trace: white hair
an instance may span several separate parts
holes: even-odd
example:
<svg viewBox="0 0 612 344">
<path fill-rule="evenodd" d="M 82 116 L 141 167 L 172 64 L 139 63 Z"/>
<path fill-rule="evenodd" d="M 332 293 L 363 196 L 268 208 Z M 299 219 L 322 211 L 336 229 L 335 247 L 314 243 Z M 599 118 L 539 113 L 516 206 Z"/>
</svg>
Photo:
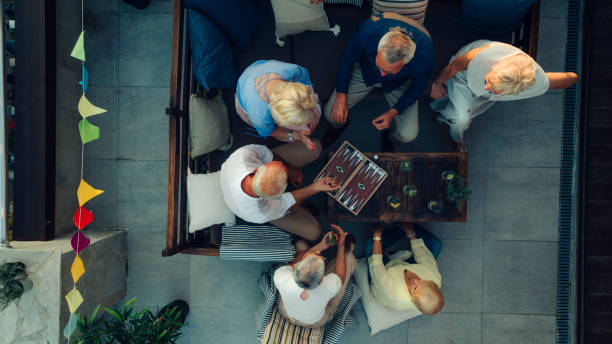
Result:
<svg viewBox="0 0 612 344">
<path fill-rule="evenodd" d="M 409 62 L 413 57 L 416 49 L 416 45 L 409 36 L 398 31 L 389 31 L 380 40 L 378 46 L 378 52 L 382 52 L 384 60 L 388 63 L 392 64 L 401 60 L 405 64 Z"/>
<path fill-rule="evenodd" d="M 307 255 L 294 266 L 294 279 L 297 285 L 302 288 L 308 290 L 316 288 L 320 283 L 323 277 L 325 269 L 325 264 L 322 258 L 316 255 L 313 254 Z"/>
<path fill-rule="evenodd" d="M 316 116 L 315 112 L 316 102 L 312 87 L 310 87 L 298 82 L 292 82 L 282 81 L 276 86 L 271 95 L 269 106 L 271 116 L 278 125 L 282 127 L 299 126 L 307 124 Z"/>
<path fill-rule="evenodd" d="M 270 168 L 264 164 L 258 168 L 253 178 L 253 192 L 260 197 L 267 199 L 274 199 L 280 197 L 285 191 L 287 184 L 287 173 L 280 168 Z"/>
</svg>

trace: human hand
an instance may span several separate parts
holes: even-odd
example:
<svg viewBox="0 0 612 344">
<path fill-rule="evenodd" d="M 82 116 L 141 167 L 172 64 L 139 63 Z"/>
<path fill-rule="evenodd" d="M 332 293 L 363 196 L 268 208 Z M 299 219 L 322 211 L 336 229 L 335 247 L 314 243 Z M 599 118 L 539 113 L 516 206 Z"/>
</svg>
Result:
<svg viewBox="0 0 612 344">
<path fill-rule="evenodd" d="M 319 123 L 319 118 L 318 116 L 314 116 L 312 120 L 307 124 L 307 126 L 310 132 L 314 131 L 318 125 Z"/>
<path fill-rule="evenodd" d="M 442 98 L 447 95 L 447 90 L 446 86 L 442 83 L 434 82 L 432 85 L 430 95 L 431 98 L 436 100 Z"/>
<path fill-rule="evenodd" d="M 309 150 L 313 151 L 317 148 L 316 147 L 314 143 L 310 138 L 309 136 L 310 134 L 310 130 L 301 130 L 303 131 L 298 131 L 294 132 L 294 139 L 295 139 L 302 142 Z"/>
<path fill-rule="evenodd" d="M 331 115 L 331 119 L 340 124 L 345 124 L 347 120 L 348 116 L 348 110 L 346 98 L 346 94 L 337 94 L 336 98 L 333 105 Z"/>
<path fill-rule="evenodd" d="M 392 121 L 395 116 L 391 111 L 388 111 L 379 116 L 372 121 L 372 125 L 378 130 L 383 130 L 389 128 L 390 125 Z"/>
<path fill-rule="evenodd" d="M 302 184 L 303 180 L 303 174 L 301 169 L 289 166 L 287 166 L 288 174 L 288 179 L 291 184 L 295 187 L 298 187 Z"/>
<path fill-rule="evenodd" d="M 313 183 L 312 185 L 318 193 L 319 192 L 323 192 L 332 191 L 336 190 L 340 188 L 336 181 L 333 177 L 324 177 Z"/>
<path fill-rule="evenodd" d="M 399 226 L 404 232 L 407 236 L 412 237 L 410 236 L 415 236 L 414 227 L 413 223 L 405 222 L 406 223 L 401 223 Z"/>
<path fill-rule="evenodd" d="M 338 243 L 338 235 L 337 233 L 333 231 L 329 231 L 329 232 L 325 234 L 325 235 L 321 241 L 321 245 L 325 246 L 326 249 L 335 245 Z"/>
<path fill-rule="evenodd" d="M 373 236 L 378 236 L 379 238 L 382 234 L 384 229 L 382 225 L 380 224 L 375 224 L 371 229 Z"/>
<path fill-rule="evenodd" d="M 333 229 L 336 231 L 338 239 L 338 243 L 337 243 L 339 247 L 344 247 L 345 245 L 345 241 L 348 234 L 346 231 L 345 233 L 341 227 L 334 224 L 331 224 L 332 229 Z"/>
</svg>

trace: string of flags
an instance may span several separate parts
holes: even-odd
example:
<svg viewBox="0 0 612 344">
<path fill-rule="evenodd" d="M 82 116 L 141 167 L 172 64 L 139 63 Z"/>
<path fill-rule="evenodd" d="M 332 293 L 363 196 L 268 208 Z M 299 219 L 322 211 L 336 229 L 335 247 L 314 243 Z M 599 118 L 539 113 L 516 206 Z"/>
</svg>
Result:
<svg viewBox="0 0 612 344">
<path fill-rule="evenodd" d="M 89 75 L 85 66 L 86 57 L 85 55 L 84 40 L 85 32 L 82 26 L 82 30 L 71 53 L 71 56 L 81 61 L 81 67 L 82 75 L 81 80 L 77 83 L 81 86 L 82 93 L 77 106 L 78 111 L 82 118 L 78 123 L 78 130 L 82 144 L 81 169 L 81 177 L 77 192 L 78 207 L 73 216 L 73 222 L 77 229 L 71 240 L 71 245 L 76 254 L 70 270 L 73 281 L 73 287 L 65 296 L 66 301 L 70 312 L 70 318 L 67 325 L 64 329 L 63 334 L 69 341 L 77 326 L 77 317 L 76 312 L 84 300 L 82 295 L 76 285 L 85 272 L 85 266 L 80 254 L 90 243 L 90 239 L 83 234 L 82 230 L 93 221 L 93 213 L 85 207 L 87 202 L 104 192 L 95 188 L 86 182 L 83 177 L 83 161 L 85 144 L 97 140 L 100 136 L 100 128 L 89 122 L 88 118 L 105 112 L 107 111 L 94 105 L 87 99 L 86 94 L 88 89 Z"/>
</svg>

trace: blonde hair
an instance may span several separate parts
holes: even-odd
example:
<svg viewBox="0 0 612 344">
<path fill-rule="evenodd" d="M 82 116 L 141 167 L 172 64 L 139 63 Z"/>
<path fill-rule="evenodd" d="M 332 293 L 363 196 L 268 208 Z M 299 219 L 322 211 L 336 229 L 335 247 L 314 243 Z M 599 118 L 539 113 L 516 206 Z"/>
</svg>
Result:
<svg viewBox="0 0 612 344">
<path fill-rule="evenodd" d="M 491 87 L 501 94 L 505 95 L 510 94 L 516 95 L 522 92 L 532 86 L 536 83 L 536 70 L 533 59 L 527 55 L 520 54 L 502 59 L 491 67 L 491 71 L 487 75 Z"/>
<path fill-rule="evenodd" d="M 378 52 L 382 52 L 384 60 L 389 64 L 393 64 L 401 60 L 402 60 L 404 64 L 408 63 L 413 57 L 416 49 L 416 45 L 408 35 L 398 31 L 389 31 L 380 40 L 378 46 Z"/>
<path fill-rule="evenodd" d="M 315 108 L 316 104 L 313 89 L 299 82 L 293 82 L 281 81 L 274 89 L 270 97 L 270 112 L 272 117 L 277 124 L 282 127 L 295 126 L 300 126 L 311 122 L 315 115 Z"/>
<path fill-rule="evenodd" d="M 419 293 L 415 295 L 412 295 L 412 300 L 416 307 L 423 313 L 428 315 L 432 315 L 436 314 L 441 311 L 444 305 L 444 299 L 442 294 L 438 286 L 432 281 L 423 281 L 421 284 L 421 288 Z"/>
<path fill-rule="evenodd" d="M 273 199 L 277 198 L 284 193 L 287 185 L 287 174 L 285 170 L 276 164 L 273 165 L 268 163 L 263 165 L 258 168 L 253 178 L 253 192 L 260 197 L 267 199 Z"/>
</svg>

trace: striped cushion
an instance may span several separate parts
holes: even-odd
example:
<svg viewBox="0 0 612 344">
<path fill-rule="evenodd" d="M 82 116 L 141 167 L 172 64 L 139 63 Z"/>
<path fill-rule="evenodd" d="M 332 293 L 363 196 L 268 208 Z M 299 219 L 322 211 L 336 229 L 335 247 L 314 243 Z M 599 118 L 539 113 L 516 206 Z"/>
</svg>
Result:
<svg viewBox="0 0 612 344">
<path fill-rule="evenodd" d="M 340 4 L 353 5 L 358 7 L 362 7 L 363 0 L 324 0 L 324 3 L 327 4 Z"/>
<path fill-rule="evenodd" d="M 426 12 L 429 0 L 373 0 L 373 14 L 376 15 L 383 12 L 394 12 L 415 20 L 421 24 L 424 24 Z"/>
<path fill-rule="evenodd" d="M 274 226 L 262 225 L 235 225 L 235 226 L 222 226 L 222 243 L 220 249 L 220 258 L 223 260 L 239 260 L 264 261 L 286 262 L 294 260 L 295 255 L 295 249 L 292 243 L 292 235 Z"/>
<path fill-rule="evenodd" d="M 267 326 L 262 340 L 261 341 L 262 344 L 321 344 L 323 337 L 324 327 L 316 328 L 306 328 L 288 322 L 278 311 L 276 307 L 272 312 L 270 321 Z"/>
</svg>

